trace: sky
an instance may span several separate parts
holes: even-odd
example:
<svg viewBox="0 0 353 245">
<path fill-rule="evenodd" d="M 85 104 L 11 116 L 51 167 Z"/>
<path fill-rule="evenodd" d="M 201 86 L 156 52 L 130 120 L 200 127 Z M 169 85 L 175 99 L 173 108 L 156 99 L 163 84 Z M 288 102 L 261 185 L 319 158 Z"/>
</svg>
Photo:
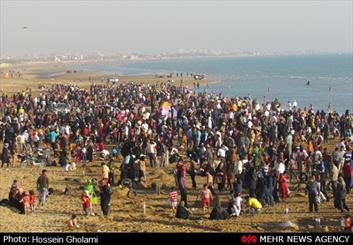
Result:
<svg viewBox="0 0 353 245">
<path fill-rule="evenodd" d="M 212 49 L 232 52 L 253 51 L 283 51 L 310 50 L 314 52 L 352 53 L 353 47 L 353 0 L 307 0 L 257 1 L 253 0 L 243 1 L 170 1 L 150 1 L 146 0 L 134 1 L 111 1 L 81 0 L 71 1 L 66 0 L 58 1 L 50 0 L 46 1 L 18 0 L 0 0 L 0 56 L 22 56 L 32 54 L 46 54 L 71 52 L 78 53 L 91 53 L 98 50 L 105 53 L 128 53 L 135 52 L 149 54 L 164 52 L 174 52 L 180 49 L 188 50 L 197 49 Z"/>
</svg>

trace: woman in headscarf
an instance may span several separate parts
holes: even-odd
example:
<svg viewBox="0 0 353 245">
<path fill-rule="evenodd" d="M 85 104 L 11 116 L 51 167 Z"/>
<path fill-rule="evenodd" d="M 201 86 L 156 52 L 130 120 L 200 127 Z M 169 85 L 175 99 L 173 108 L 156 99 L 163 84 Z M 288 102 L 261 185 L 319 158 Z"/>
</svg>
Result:
<svg viewBox="0 0 353 245">
<path fill-rule="evenodd" d="M 227 211 L 222 209 L 220 200 L 218 196 L 216 196 L 214 200 L 214 207 L 210 215 L 210 219 L 213 220 L 223 220 L 228 218 L 228 213 Z"/>
<path fill-rule="evenodd" d="M 190 213 L 190 212 L 185 206 L 185 205 L 184 201 L 181 201 L 177 208 L 176 213 L 176 218 L 187 219 L 189 219 Z"/>
</svg>

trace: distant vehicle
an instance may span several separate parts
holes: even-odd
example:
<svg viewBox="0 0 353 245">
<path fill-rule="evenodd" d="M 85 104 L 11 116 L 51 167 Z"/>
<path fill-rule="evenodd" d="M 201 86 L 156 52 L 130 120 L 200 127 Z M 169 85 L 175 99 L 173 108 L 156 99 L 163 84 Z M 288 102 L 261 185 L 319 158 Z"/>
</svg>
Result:
<svg viewBox="0 0 353 245">
<path fill-rule="evenodd" d="M 196 74 L 193 76 L 195 80 L 201 80 L 205 78 L 205 75 L 203 74 Z"/>
<path fill-rule="evenodd" d="M 108 78 L 107 81 L 110 82 L 114 82 L 112 83 L 119 82 L 119 78 Z"/>
<path fill-rule="evenodd" d="M 64 103 L 58 103 L 54 105 L 53 108 L 54 113 L 58 114 L 59 113 L 65 113 L 65 114 L 70 112 L 70 106 Z"/>
</svg>

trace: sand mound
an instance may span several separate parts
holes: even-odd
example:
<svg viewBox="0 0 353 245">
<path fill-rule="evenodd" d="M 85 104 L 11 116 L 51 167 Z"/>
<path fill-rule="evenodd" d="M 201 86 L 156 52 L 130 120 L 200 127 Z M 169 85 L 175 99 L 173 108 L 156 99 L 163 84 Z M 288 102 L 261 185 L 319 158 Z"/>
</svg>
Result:
<svg viewBox="0 0 353 245">
<path fill-rule="evenodd" d="M 158 184 L 167 183 L 173 181 L 174 181 L 174 176 L 167 173 L 165 170 L 161 169 L 155 169 L 153 173 L 149 178 L 149 179 L 151 183 L 153 182 Z"/>
</svg>

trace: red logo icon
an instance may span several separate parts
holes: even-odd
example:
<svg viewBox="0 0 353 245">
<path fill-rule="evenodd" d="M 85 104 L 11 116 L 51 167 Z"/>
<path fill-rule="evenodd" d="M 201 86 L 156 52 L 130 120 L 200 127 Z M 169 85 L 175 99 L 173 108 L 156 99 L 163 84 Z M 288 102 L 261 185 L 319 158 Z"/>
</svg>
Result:
<svg viewBox="0 0 353 245">
<path fill-rule="evenodd" d="M 255 243 L 254 244 L 257 242 L 257 236 L 253 235 L 252 235 L 248 234 L 250 235 L 245 235 L 241 236 L 241 242 L 245 244 Z"/>
</svg>

